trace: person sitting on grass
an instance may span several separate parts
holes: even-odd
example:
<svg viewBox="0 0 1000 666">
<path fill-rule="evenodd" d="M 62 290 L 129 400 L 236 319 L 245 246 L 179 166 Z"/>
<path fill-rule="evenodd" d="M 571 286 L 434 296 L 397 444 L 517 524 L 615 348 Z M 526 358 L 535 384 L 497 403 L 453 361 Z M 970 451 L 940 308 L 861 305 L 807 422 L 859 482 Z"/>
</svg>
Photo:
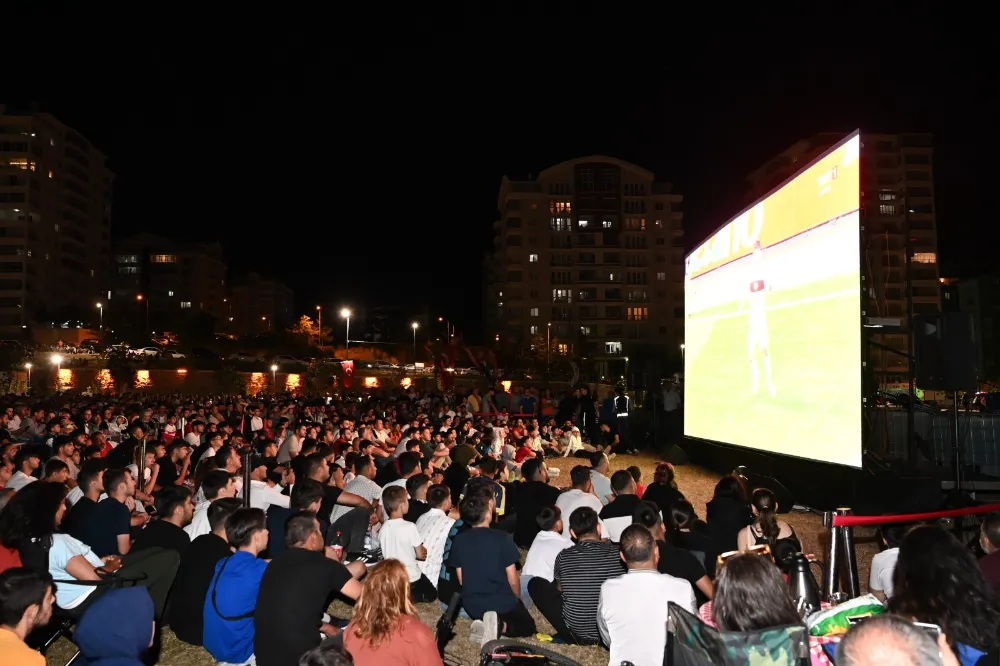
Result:
<svg viewBox="0 0 1000 666">
<path fill-rule="evenodd" d="M 389 486 L 382 493 L 382 504 L 389 518 L 383 525 L 379 533 L 379 541 L 384 559 L 397 559 L 405 565 L 410 583 L 410 594 L 413 601 L 420 603 L 434 600 L 436 596 L 436 588 L 421 570 L 417 561 L 427 559 L 427 550 L 415 524 L 407 521 L 404 517 L 409 509 L 409 499 L 405 488 L 398 486 Z"/>
</svg>

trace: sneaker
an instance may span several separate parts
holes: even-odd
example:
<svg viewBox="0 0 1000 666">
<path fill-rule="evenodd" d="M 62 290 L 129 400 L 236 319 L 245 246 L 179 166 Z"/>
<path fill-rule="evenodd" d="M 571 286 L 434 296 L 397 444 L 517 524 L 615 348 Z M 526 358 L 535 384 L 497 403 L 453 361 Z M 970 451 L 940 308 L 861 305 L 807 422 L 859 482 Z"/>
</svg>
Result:
<svg viewBox="0 0 1000 666">
<path fill-rule="evenodd" d="M 485 633 L 485 625 L 483 620 L 474 620 L 471 625 L 469 640 L 473 644 L 483 645 L 483 637 Z"/>
<path fill-rule="evenodd" d="M 550 478 L 558 478 L 560 474 L 560 469 L 558 468 L 552 467 L 554 468 L 547 468 Z"/>
<path fill-rule="evenodd" d="M 615 459 L 617 456 L 617 454 L 613 452 L 611 454 L 607 456 L 609 461 L 610 460 Z"/>
<path fill-rule="evenodd" d="M 484 614 L 483 619 L 484 631 L 481 642 L 481 646 L 497 639 L 498 637 L 498 618 L 497 613 L 493 611 L 489 611 Z"/>
</svg>

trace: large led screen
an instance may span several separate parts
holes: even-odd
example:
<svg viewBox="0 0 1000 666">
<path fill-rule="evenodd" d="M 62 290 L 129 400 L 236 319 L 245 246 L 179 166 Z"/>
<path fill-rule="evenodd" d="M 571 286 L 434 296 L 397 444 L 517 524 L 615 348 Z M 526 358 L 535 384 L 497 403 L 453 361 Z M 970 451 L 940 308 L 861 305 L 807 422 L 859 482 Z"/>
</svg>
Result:
<svg viewBox="0 0 1000 666">
<path fill-rule="evenodd" d="M 861 364 L 859 135 L 854 132 L 775 191 L 727 223 L 686 258 L 684 431 L 686 436 L 821 461 L 861 467 Z"/>
</svg>

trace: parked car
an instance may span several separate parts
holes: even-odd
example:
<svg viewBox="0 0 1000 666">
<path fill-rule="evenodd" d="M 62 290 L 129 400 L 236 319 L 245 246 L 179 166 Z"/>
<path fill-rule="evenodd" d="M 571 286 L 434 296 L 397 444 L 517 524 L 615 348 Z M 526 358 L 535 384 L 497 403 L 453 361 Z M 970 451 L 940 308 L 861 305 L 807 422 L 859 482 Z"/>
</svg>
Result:
<svg viewBox="0 0 1000 666">
<path fill-rule="evenodd" d="M 187 355 L 181 352 L 174 348 L 167 348 L 162 350 L 160 356 L 164 358 L 175 359 L 182 359 L 187 358 Z"/>
<path fill-rule="evenodd" d="M 258 362 L 263 359 L 246 352 L 237 352 L 232 354 L 228 358 L 228 360 L 240 362 Z"/>
<path fill-rule="evenodd" d="M 280 366 L 301 365 L 305 365 L 304 361 L 290 355 L 281 354 L 276 356 L 272 359 L 272 363 Z"/>
<path fill-rule="evenodd" d="M 129 354 L 133 356 L 153 357 L 154 358 L 159 357 L 161 353 L 161 349 L 157 347 L 148 346 L 129 350 Z"/>
</svg>

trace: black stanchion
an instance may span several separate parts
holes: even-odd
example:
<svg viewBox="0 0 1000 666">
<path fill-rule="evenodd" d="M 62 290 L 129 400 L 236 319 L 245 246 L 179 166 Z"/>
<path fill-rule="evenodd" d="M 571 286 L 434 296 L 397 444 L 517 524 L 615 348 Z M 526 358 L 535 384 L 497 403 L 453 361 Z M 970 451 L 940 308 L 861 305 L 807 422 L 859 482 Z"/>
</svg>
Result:
<svg viewBox="0 0 1000 666">
<path fill-rule="evenodd" d="M 251 454 L 249 450 L 242 455 L 243 486 L 242 490 L 243 494 L 243 507 L 250 507 L 251 481 Z"/>
<path fill-rule="evenodd" d="M 837 594 L 844 591 L 852 598 L 860 597 L 860 587 L 853 532 L 853 527 L 833 526 L 834 516 L 850 516 L 853 512 L 848 508 L 839 508 L 832 512 L 824 512 L 823 517 L 823 525 L 829 529 L 829 542 L 827 552 L 827 559 L 823 568 L 823 595 L 826 602 L 835 603 Z M 841 589 L 841 582 L 845 584 L 846 590 Z"/>
<path fill-rule="evenodd" d="M 841 532 L 841 536 L 840 540 L 843 551 L 844 563 L 847 569 L 847 590 L 852 599 L 860 596 L 860 586 L 853 531 L 853 527 L 847 526 L 838 528 Z M 842 516 L 847 516 L 852 515 L 852 510 L 849 508 L 837 508 L 837 515 Z"/>
<path fill-rule="evenodd" d="M 822 592 L 824 601 L 830 602 L 837 591 L 840 565 L 839 561 L 840 549 L 839 543 L 840 537 L 839 529 L 834 527 L 832 523 L 834 514 L 830 512 L 823 512 L 823 525 L 829 530 L 828 534 L 829 538 L 826 561 L 823 568 Z"/>
</svg>

